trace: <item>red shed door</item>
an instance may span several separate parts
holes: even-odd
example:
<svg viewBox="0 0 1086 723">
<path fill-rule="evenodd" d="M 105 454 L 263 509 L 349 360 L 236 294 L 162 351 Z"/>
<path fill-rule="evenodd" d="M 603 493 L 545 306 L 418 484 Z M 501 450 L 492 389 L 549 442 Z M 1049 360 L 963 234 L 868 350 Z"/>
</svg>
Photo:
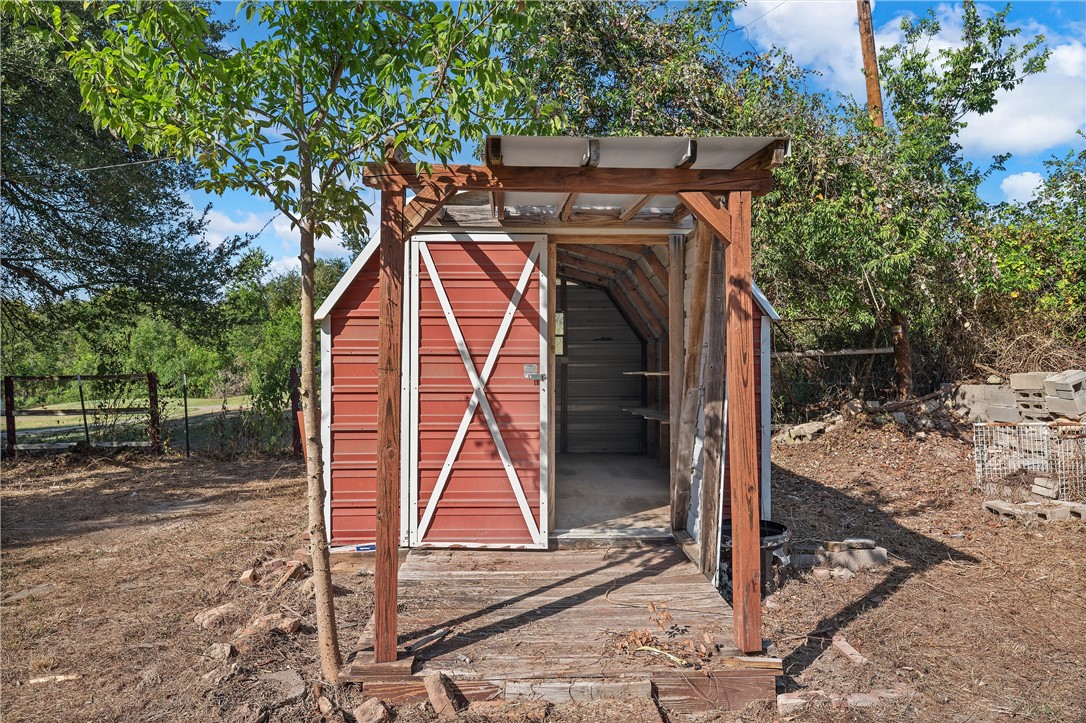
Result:
<svg viewBox="0 0 1086 723">
<path fill-rule="evenodd" d="M 410 348 L 411 440 L 408 502 L 411 545 L 542 548 L 547 546 L 546 482 L 547 388 L 547 307 L 546 238 L 542 236 L 460 235 L 416 237 L 410 244 Z"/>
</svg>

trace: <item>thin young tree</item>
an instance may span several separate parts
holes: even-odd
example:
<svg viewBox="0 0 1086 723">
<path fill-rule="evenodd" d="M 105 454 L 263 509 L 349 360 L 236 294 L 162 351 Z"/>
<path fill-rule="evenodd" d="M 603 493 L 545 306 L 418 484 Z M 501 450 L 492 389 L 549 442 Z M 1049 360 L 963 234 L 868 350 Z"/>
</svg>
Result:
<svg viewBox="0 0 1086 723">
<path fill-rule="evenodd" d="M 76 46 L 67 56 L 81 87 L 85 107 L 99 126 L 154 152 L 192 160 L 207 174 L 200 186 L 215 193 L 238 188 L 269 200 L 298 232 L 301 268 L 301 392 L 306 432 L 309 526 L 316 583 L 317 621 L 322 671 L 327 681 L 335 681 L 340 662 L 330 578 L 315 375 L 315 343 L 313 286 L 315 241 L 339 232 L 348 239 L 364 238 L 368 209 L 359 179 L 367 163 L 384 161 L 390 151 L 448 160 L 487 133 L 536 127 L 537 110 L 530 105 L 531 93 L 491 47 L 524 28 L 532 8 L 506 2 L 265 3 L 246 0 L 236 10 L 249 28 L 260 28 L 258 41 L 241 39 L 224 53 L 206 44 L 209 9 L 189 3 L 140 1 L 99 6 L 97 15 L 110 24 L 103 43 Z M 41 13 L 61 35 L 71 36 L 63 5 Z"/>
</svg>

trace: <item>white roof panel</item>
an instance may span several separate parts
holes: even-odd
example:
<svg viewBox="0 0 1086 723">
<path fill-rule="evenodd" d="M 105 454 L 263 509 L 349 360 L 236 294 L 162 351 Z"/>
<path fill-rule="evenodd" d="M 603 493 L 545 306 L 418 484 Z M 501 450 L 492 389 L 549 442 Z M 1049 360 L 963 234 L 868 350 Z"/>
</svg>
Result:
<svg viewBox="0 0 1086 723">
<path fill-rule="evenodd" d="M 533 136 L 500 136 L 502 163 L 508 166 L 575 167 L 589 164 L 591 145 L 598 148 L 597 166 L 607 168 L 672 168 L 684 161 L 693 140 L 696 146 L 696 160 L 692 167 L 696 169 L 717 170 L 729 170 L 772 143 L 788 139 L 780 137 L 621 137 L 588 138 L 563 136 L 544 137 Z"/>
</svg>

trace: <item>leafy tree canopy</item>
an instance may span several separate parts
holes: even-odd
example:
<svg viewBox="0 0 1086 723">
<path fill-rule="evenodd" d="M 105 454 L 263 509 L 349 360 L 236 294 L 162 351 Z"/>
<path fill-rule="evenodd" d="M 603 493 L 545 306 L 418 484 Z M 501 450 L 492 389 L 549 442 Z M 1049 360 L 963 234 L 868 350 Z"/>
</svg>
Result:
<svg viewBox="0 0 1086 723">
<path fill-rule="evenodd" d="M 63 317 L 70 323 L 92 311 L 87 305 L 65 303 L 76 298 L 98 297 L 103 303 L 93 308 L 94 313 L 130 314 L 149 307 L 179 322 L 203 315 L 230 274 L 232 258 L 244 242 L 234 239 L 215 247 L 202 239 L 207 214 L 194 214 L 183 194 L 197 182 L 194 166 L 164 159 L 108 133 L 97 132 L 90 117 L 79 111 L 82 99 L 74 77 L 64 61 L 62 42 L 50 35 L 31 31 L 7 11 L 0 18 L 0 73 L 0 114 L 4 131 L 0 136 L 0 211 L 3 221 L 1 273 L 6 324 L 26 322 L 30 308 Z M 106 29 L 101 23 L 83 22 L 79 35 L 88 44 L 100 43 Z"/>
</svg>

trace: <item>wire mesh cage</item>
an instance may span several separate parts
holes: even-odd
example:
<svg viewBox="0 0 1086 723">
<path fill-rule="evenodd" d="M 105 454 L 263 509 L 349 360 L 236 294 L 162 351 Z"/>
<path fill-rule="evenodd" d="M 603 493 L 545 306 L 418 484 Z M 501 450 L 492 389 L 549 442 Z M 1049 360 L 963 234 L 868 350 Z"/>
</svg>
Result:
<svg viewBox="0 0 1086 723">
<path fill-rule="evenodd" d="M 975 423 L 974 428 L 976 486 L 981 487 L 1015 478 L 1031 479 L 1039 475 L 1053 481 L 1057 499 L 1086 503 L 1086 425 L 1052 425 L 1043 423 L 1007 424 Z"/>
</svg>

